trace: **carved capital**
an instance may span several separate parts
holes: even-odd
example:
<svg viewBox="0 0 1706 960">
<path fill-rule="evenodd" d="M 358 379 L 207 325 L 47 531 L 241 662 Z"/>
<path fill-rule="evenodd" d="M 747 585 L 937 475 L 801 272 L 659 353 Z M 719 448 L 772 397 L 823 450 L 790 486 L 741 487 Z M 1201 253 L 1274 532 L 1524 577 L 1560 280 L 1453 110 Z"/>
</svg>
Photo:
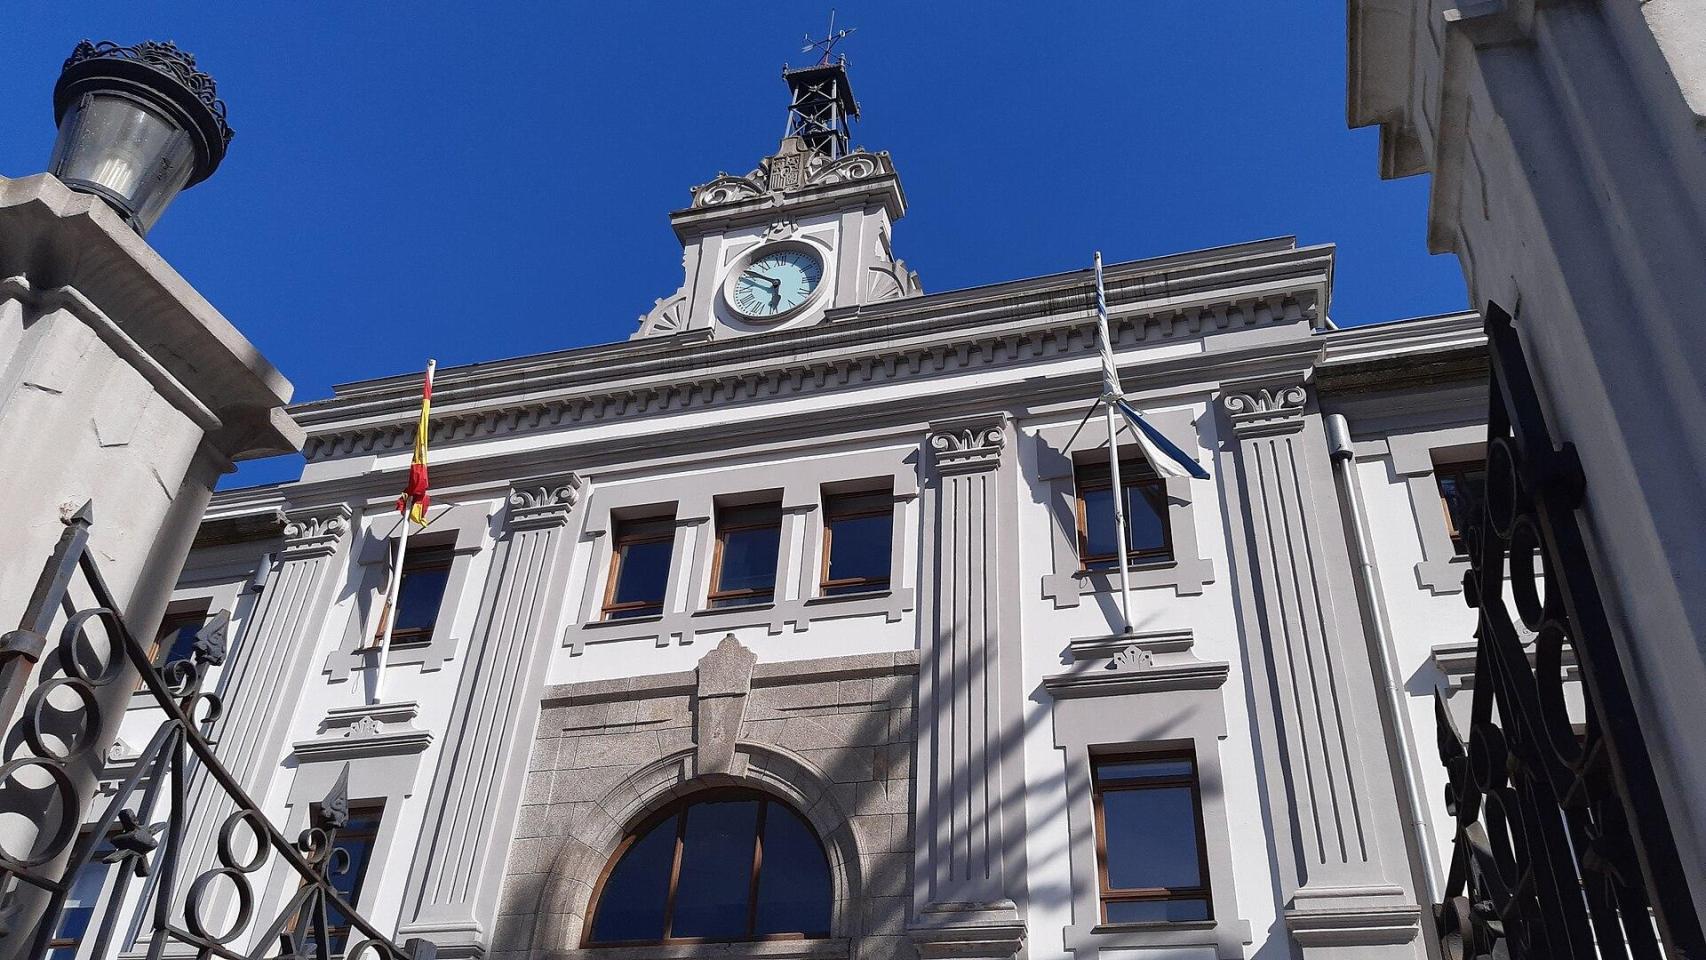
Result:
<svg viewBox="0 0 1706 960">
<path fill-rule="evenodd" d="M 927 444 L 932 453 L 937 470 L 944 474 L 975 472 L 997 469 L 1006 443 L 1005 418 L 993 421 L 986 419 L 970 422 L 950 422 L 935 424 L 927 439 Z"/>
<path fill-rule="evenodd" d="M 1301 426 L 1309 396 L 1307 386 L 1301 382 L 1287 384 L 1229 385 L 1220 399 L 1236 433 L 1284 432 Z"/>
<path fill-rule="evenodd" d="M 351 511 L 347 504 L 338 504 L 333 506 L 298 509 L 286 512 L 283 532 L 284 546 L 282 554 L 284 560 L 289 561 L 329 556 L 335 552 L 339 542 L 348 531 Z"/>
<path fill-rule="evenodd" d="M 570 473 L 565 475 L 531 478 L 513 482 L 508 495 L 508 512 L 505 527 L 511 532 L 559 527 L 567 523 L 572 508 L 579 502 L 583 480 L 576 474 Z"/>
</svg>

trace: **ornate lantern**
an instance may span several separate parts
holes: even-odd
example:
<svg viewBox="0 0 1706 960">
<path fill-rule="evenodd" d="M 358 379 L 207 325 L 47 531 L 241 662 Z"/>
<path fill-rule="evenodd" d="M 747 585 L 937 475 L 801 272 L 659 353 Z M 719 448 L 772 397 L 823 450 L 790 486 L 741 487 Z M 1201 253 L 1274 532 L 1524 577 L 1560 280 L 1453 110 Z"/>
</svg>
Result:
<svg viewBox="0 0 1706 960">
<path fill-rule="evenodd" d="M 146 41 L 132 46 L 83 40 L 65 62 L 54 92 L 54 108 L 59 130 L 49 170 L 69 187 L 99 196 L 121 214 L 139 234 L 145 235 L 179 192 L 209 177 L 221 162 L 233 133 L 226 120 L 226 105 L 217 98 L 214 79 L 197 68 L 194 57 L 169 42 Z"/>
</svg>

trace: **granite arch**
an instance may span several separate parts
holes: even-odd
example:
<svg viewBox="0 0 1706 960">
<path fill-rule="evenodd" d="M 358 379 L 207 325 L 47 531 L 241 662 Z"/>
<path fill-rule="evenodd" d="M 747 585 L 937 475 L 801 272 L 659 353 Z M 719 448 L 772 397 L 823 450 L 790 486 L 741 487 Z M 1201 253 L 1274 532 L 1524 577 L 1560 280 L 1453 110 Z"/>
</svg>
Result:
<svg viewBox="0 0 1706 960">
<path fill-rule="evenodd" d="M 786 803 L 803 816 L 817 834 L 828 861 L 834 899 L 830 939 L 844 941 L 861 933 L 858 905 L 864 885 L 859 842 L 851 814 L 836 797 L 832 779 L 803 756 L 774 745 L 743 740 L 736 743 L 736 761 L 731 772 L 698 774 L 695 770 L 695 747 L 685 747 L 649 762 L 609 789 L 574 821 L 555 855 L 540 893 L 529 958 L 551 960 L 591 954 L 580 944 L 600 876 L 629 831 L 665 806 L 695 794 L 719 788 L 740 787 L 763 793 Z"/>
</svg>

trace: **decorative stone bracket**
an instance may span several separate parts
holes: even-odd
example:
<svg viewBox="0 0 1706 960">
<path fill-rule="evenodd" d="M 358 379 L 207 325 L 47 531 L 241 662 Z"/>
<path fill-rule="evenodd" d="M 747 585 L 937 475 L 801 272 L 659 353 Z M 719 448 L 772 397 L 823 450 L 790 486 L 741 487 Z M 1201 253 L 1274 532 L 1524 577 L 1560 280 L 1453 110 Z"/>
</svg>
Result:
<svg viewBox="0 0 1706 960">
<path fill-rule="evenodd" d="M 735 751 L 757 657 L 729 633 L 713 650 L 700 660 L 696 670 L 697 675 L 695 717 L 695 766 L 697 775 L 732 772 L 736 761 Z"/>
</svg>

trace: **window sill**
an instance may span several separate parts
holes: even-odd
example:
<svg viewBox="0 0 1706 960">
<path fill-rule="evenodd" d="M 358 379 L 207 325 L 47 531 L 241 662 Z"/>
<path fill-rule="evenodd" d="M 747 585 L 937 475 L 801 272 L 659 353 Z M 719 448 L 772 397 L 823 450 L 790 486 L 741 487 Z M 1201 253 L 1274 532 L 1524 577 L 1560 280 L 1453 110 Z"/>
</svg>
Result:
<svg viewBox="0 0 1706 960">
<path fill-rule="evenodd" d="M 664 619 L 664 615 L 660 613 L 641 617 L 631 617 L 608 619 L 602 619 L 590 621 L 583 625 L 583 629 L 614 628 L 625 626 L 639 625 L 660 622 Z"/>
<path fill-rule="evenodd" d="M 1203 558 L 1176 558 L 1169 560 L 1156 560 L 1128 566 L 1132 588 L 1172 587 L 1179 596 L 1202 594 L 1204 586 L 1215 580 L 1212 560 Z M 1101 593 L 1117 592 L 1120 588 L 1121 577 L 1118 568 L 1088 570 L 1075 568 L 1064 574 L 1048 574 L 1043 577 L 1043 594 L 1046 599 L 1052 599 L 1057 607 L 1077 606 L 1081 597 Z"/>
<path fill-rule="evenodd" d="M 676 943 L 659 945 L 586 947 L 553 953 L 554 960 L 700 960 L 704 958 L 754 958 L 758 960 L 845 960 L 850 954 L 849 940 L 843 938 L 828 939 L 695 943 Z"/>
<path fill-rule="evenodd" d="M 1213 930 L 1217 924 L 1213 919 L 1204 921 L 1160 921 L 1099 924 L 1091 928 L 1090 933 L 1094 935 L 1106 935 L 1132 932 L 1136 933 L 1173 930 L 1190 931 L 1200 931 Z"/>
<path fill-rule="evenodd" d="M 691 617 L 703 617 L 724 614 L 773 610 L 777 603 L 771 601 L 708 607 L 690 612 Z"/>
<path fill-rule="evenodd" d="M 823 595 L 805 598 L 802 603 L 811 606 L 889 597 L 892 591 L 885 587 L 864 591 L 852 592 L 830 595 Z"/>
<path fill-rule="evenodd" d="M 1252 943 L 1251 926 L 1246 920 L 1214 920 L 1120 924 L 1097 923 L 1085 926 L 1070 926 L 1064 932 L 1064 944 L 1067 951 L 1077 956 L 1089 954 L 1102 955 L 1103 951 L 1140 950 L 1146 948 L 1172 948 L 1207 947 L 1213 949 L 1218 958 L 1237 958 L 1245 956 L 1243 946 Z"/>
</svg>

